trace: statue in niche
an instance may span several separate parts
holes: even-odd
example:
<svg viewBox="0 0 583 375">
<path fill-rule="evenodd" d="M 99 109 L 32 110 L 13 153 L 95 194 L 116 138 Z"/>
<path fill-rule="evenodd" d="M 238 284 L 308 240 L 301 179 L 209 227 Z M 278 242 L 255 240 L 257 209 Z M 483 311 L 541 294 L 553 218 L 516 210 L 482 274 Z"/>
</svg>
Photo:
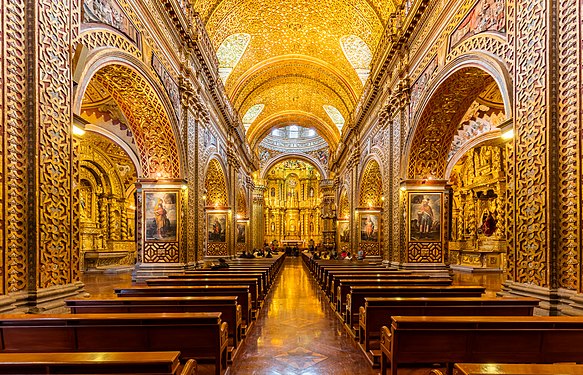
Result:
<svg viewBox="0 0 583 375">
<path fill-rule="evenodd" d="M 481 229 L 483 234 L 488 237 L 492 236 L 496 230 L 496 221 L 493 216 L 491 212 L 487 209 L 482 215 L 482 222 Z"/>
</svg>

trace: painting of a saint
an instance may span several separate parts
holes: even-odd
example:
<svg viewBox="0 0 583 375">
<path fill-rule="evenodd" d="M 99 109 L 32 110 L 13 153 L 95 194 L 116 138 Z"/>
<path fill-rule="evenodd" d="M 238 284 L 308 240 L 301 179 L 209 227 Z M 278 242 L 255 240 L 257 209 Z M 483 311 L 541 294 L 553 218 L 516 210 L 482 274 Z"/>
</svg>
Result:
<svg viewBox="0 0 583 375">
<path fill-rule="evenodd" d="M 146 233 L 146 240 L 171 241 L 176 241 L 177 215 L 176 210 L 177 192 L 161 192 L 153 193 L 147 192 L 145 197 Z"/>
<path fill-rule="evenodd" d="M 338 234 L 339 242 L 342 243 L 349 243 L 350 241 L 350 225 L 348 221 L 341 222 L 339 221 L 337 226 L 338 230 Z"/>
<path fill-rule="evenodd" d="M 237 226 L 237 235 L 236 242 L 238 243 L 242 243 L 242 244 L 246 243 L 246 225 L 241 223 L 238 223 Z"/>
<path fill-rule="evenodd" d="M 214 242 L 226 242 L 226 214 L 222 213 L 217 213 L 215 214 L 208 214 L 207 226 L 208 240 L 209 243 Z"/>
<path fill-rule="evenodd" d="M 361 242 L 378 242 L 379 238 L 379 218 L 380 218 L 378 214 L 362 214 L 360 220 Z"/>
<path fill-rule="evenodd" d="M 441 241 L 441 193 L 410 193 L 410 241 Z"/>
</svg>

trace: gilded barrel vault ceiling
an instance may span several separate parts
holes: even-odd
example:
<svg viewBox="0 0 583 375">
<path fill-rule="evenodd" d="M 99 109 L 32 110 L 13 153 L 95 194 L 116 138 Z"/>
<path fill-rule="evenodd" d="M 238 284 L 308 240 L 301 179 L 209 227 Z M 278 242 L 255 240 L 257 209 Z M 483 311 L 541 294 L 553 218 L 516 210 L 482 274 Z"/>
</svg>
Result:
<svg viewBox="0 0 583 375">
<path fill-rule="evenodd" d="M 281 1 L 259 0 L 246 0 L 194 1 L 195 10 L 200 14 L 214 46 L 217 51 L 226 39 L 235 34 L 245 34 L 250 36 L 250 40 L 239 59 L 243 44 L 233 48 L 233 56 L 225 55 L 222 47 L 220 61 L 238 61 L 234 67 L 224 66 L 230 71 L 225 83 L 226 91 L 242 117 L 253 105 L 264 104 L 265 108 L 248 130 L 253 134 L 267 134 L 269 129 L 253 129 L 258 126 L 272 126 L 273 122 L 265 119 L 277 117 L 279 113 L 301 112 L 320 119 L 312 124 L 297 123 L 301 126 L 312 126 L 325 138 L 322 127 L 327 127 L 329 133 L 335 132 L 334 141 L 338 140 L 340 135 L 337 127 L 323 109 L 324 105 L 335 106 L 345 118 L 349 118 L 363 89 L 363 83 L 370 60 L 369 52 L 374 54 L 385 25 L 400 1 L 336 0 L 289 0 Z"/>
</svg>

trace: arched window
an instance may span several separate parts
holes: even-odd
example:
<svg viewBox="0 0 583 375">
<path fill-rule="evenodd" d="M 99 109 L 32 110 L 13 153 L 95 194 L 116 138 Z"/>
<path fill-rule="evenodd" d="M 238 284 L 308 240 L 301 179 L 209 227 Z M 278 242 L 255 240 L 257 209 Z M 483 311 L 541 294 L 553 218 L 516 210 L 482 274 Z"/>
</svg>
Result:
<svg viewBox="0 0 583 375">
<path fill-rule="evenodd" d="M 370 72 L 370 68 L 372 57 L 371 51 L 368 45 L 359 37 L 355 35 L 349 35 L 341 37 L 340 41 L 341 47 L 347 59 L 355 70 L 363 84 L 365 83 Z"/>
<path fill-rule="evenodd" d="M 265 106 L 264 104 L 256 104 L 248 109 L 242 120 L 245 130 L 247 131 L 251 125 L 257 118 L 261 113 L 263 110 Z"/>
<path fill-rule="evenodd" d="M 345 119 L 344 118 L 340 112 L 336 107 L 329 105 L 324 105 L 323 108 L 326 112 L 334 124 L 338 127 L 339 131 L 342 131 L 342 129 L 345 123 Z"/>
<path fill-rule="evenodd" d="M 219 74 L 223 82 L 225 83 L 228 77 L 235 67 L 243 55 L 251 39 L 250 34 L 241 33 L 239 34 L 234 34 L 228 37 L 222 42 L 217 51 L 217 56 L 219 63 Z"/>
</svg>

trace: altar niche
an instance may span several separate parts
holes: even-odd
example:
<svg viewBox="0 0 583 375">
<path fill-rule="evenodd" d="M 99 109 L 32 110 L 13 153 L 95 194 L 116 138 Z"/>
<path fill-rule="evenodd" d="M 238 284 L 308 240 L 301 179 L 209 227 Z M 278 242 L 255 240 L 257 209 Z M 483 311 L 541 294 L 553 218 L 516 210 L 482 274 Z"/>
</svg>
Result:
<svg viewBox="0 0 583 375">
<path fill-rule="evenodd" d="M 504 203 L 506 198 L 505 148 L 495 142 L 472 148 L 460 159 L 453 169 L 450 180 L 452 188 L 452 220 L 449 244 L 450 261 L 452 268 L 471 271 L 502 271 L 505 263 L 506 244 L 505 207 Z"/>
</svg>

